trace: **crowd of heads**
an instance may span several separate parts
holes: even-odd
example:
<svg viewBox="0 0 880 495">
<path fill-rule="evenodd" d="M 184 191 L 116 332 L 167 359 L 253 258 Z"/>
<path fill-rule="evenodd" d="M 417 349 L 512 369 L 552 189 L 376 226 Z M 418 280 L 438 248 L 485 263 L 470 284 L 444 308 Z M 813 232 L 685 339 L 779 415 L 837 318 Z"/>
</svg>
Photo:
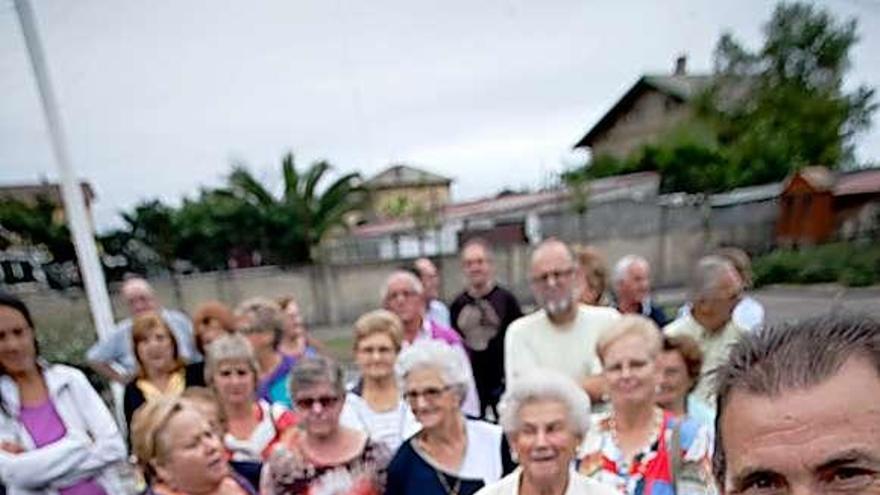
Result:
<svg viewBox="0 0 880 495">
<path fill-rule="evenodd" d="M 832 315 L 745 333 L 731 345 L 721 363 L 707 374 L 703 342 L 689 335 L 668 334 L 642 309 L 652 296 L 651 264 L 639 255 L 622 256 L 610 270 L 599 250 L 548 239 L 536 246 L 529 262 L 528 281 L 536 305 L 554 325 L 571 323 L 582 305 L 615 305 L 623 315 L 596 337 L 595 347 L 606 389 L 603 398 L 592 400 L 582 384 L 555 370 L 537 369 L 508 384 L 495 416 L 523 470 L 535 481 L 567 471 L 592 427 L 591 404 L 605 399 L 618 412 L 640 405 L 681 411 L 701 380 L 712 380 L 716 414 L 711 468 L 721 492 L 745 492 L 754 487 L 809 486 L 811 480 L 829 489 L 876 488 L 880 474 L 880 401 L 880 324 L 866 316 Z M 279 355 L 283 341 L 310 343 L 299 303 L 290 295 L 277 298 L 249 298 L 232 309 L 218 301 L 205 301 L 192 312 L 193 347 L 204 356 L 204 386 L 190 386 L 179 396 L 146 401 L 137 411 L 130 426 L 130 447 L 145 475 L 186 491 L 206 491 L 230 475 L 222 437 L 228 430 L 228 412 L 238 405 L 252 406 L 269 357 Z M 467 356 L 442 338 L 419 340 L 431 301 L 441 298 L 441 271 L 430 259 L 420 258 L 407 270 L 393 270 L 380 288 L 378 308 L 365 313 L 353 323 L 351 355 L 361 380 L 392 381 L 423 429 L 430 429 L 459 416 L 474 377 Z M 748 256 L 740 249 L 728 248 L 698 259 L 690 274 L 685 317 L 697 322 L 709 338 L 730 324 L 736 307 L 752 284 Z M 336 435 L 348 389 L 345 369 L 332 359 L 318 353 L 299 356 L 284 383 L 301 429 L 318 441 Z M 148 282 L 138 278 L 126 281 L 120 292 L 131 313 L 131 343 L 137 365 L 136 380 L 150 380 L 157 372 L 174 373 L 187 366 L 185 353 Z M 0 293 L 0 375 L 13 375 L 37 365 L 39 350 L 30 311 L 19 298 Z M 465 294 L 481 298 L 496 285 L 495 254 L 487 241 L 474 238 L 463 245 L 459 260 Z"/>
</svg>

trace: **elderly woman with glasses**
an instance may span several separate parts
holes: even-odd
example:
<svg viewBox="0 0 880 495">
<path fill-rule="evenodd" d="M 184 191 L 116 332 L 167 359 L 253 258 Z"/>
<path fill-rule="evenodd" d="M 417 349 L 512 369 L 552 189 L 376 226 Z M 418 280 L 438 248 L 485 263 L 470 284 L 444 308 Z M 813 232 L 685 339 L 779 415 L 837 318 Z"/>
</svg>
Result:
<svg viewBox="0 0 880 495">
<path fill-rule="evenodd" d="M 206 418 L 182 397 L 159 398 L 148 403 L 135 413 L 132 423 L 132 441 L 133 451 L 149 485 L 144 495 L 179 495 L 202 494 L 225 495 L 256 495 L 253 487 L 245 480 L 232 471 L 226 461 L 220 439 L 212 430 Z"/>
<path fill-rule="evenodd" d="M 330 493 L 338 495 L 380 495 L 384 488 L 385 471 L 390 454 L 384 445 L 373 441 L 363 432 L 341 425 L 339 420 L 345 396 L 343 372 L 340 366 L 327 357 L 310 357 L 301 359 L 291 372 L 290 383 L 291 393 L 301 426 L 301 430 L 290 430 L 275 447 L 264 465 L 261 480 L 261 494 L 265 495 Z"/>
<path fill-rule="evenodd" d="M 603 331 L 597 343 L 597 352 L 603 367 L 603 374 L 607 381 L 611 408 L 609 413 L 598 419 L 596 427 L 585 443 L 584 456 L 579 471 L 628 495 L 653 495 L 673 493 L 682 495 L 710 493 L 712 485 L 709 468 L 711 445 L 708 429 L 692 419 L 680 418 L 656 405 L 656 393 L 659 382 L 657 360 L 661 350 L 661 335 L 653 321 L 639 315 L 625 315 L 614 325 Z"/>
<path fill-rule="evenodd" d="M 394 372 L 394 367 L 402 342 L 402 325 L 398 317 L 389 311 L 380 309 L 369 312 L 359 318 L 354 325 L 354 358 L 360 372 L 360 378 L 351 391 L 347 394 L 341 417 L 342 424 L 365 432 L 374 440 L 385 444 L 391 452 L 395 452 L 402 442 L 418 430 L 419 426 L 409 406 L 401 399 L 400 388 Z"/>
<path fill-rule="evenodd" d="M 571 379 L 555 371 L 536 369 L 516 381 L 504 394 L 500 407 L 500 422 L 521 466 L 499 481 L 480 490 L 476 495 L 616 495 L 616 490 L 574 472 L 572 464 L 578 447 L 590 427 L 590 402 L 586 393 Z"/>
<path fill-rule="evenodd" d="M 389 466 L 387 495 L 419 494 L 424 495 L 470 495 L 486 485 L 495 482 L 514 468 L 509 449 L 500 427 L 482 421 L 466 419 L 459 408 L 465 397 L 469 375 L 458 354 L 449 345 L 439 341 L 418 341 L 401 353 L 397 365 L 397 373 L 403 383 L 404 396 L 422 427 L 421 431 L 403 443 Z"/>
</svg>

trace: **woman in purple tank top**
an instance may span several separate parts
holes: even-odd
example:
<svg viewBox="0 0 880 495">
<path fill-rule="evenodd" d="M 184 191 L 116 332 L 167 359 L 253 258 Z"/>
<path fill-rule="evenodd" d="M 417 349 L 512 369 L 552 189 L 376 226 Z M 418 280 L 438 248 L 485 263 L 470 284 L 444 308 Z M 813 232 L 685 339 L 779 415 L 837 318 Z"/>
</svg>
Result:
<svg viewBox="0 0 880 495">
<path fill-rule="evenodd" d="M 39 493 L 50 495 L 108 495 L 122 493 L 114 465 L 125 460 L 126 449 L 115 422 L 101 399 L 80 371 L 64 365 L 50 365 L 39 358 L 32 319 L 26 305 L 16 297 L 0 292 L 0 475 L 10 495 Z"/>
</svg>

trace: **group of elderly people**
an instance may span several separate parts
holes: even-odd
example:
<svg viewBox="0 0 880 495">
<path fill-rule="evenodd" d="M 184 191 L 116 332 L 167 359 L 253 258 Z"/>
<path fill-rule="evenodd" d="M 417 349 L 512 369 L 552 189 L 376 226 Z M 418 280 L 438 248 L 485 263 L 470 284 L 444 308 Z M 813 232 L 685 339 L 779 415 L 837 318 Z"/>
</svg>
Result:
<svg viewBox="0 0 880 495">
<path fill-rule="evenodd" d="M 186 364 L 178 337 L 159 312 L 144 312 L 131 320 L 131 339 L 138 371 L 125 388 L 124 409 L 131 449 L 150 494 L 384 494 L 452 495 L 489 494 L 556 495 L 625 493 L 635 495 L 713 493 L 710 467 L 712 410 L 689 398 L 700 376 L 702 360 L 699 346 L 687 336 L 665 337 L 650 318 L 627 314 L 600 332 L 595 349 L 606 391 L 602 405 L 593 408 L 583 385 L 558 371 L 536 367 L 508 382 L 492 422 L 475 418 L 469 405 L 474 396 L 474 374 L 459 336 L 438 330 L 417 311 L 406 318 L 413 276 L 397 272 L 383 289 L 383 308 L 363 314 L 354 324 L 353 355 L 358 379 L 348 384 L 341 366 L 321 353 L 305 335 L 295 300 L 247 299 L 234 312 L 218 302 L 203 303 L 193 314 L 195 347 L 205 361 Z M 125 441 L 109 410 L 79 370 L 41 360 L 29 309 L 15 296 L 0 294 L 0 477 L 9 493 L 41 493 L 71 495 L 128 493 L 120 477 L 128 460 Z"/>
<path fill-rule="evenodd" d="M 218 331 L 200 344 L 205 351 L 204 386 L 188 387 L 184 393 L 159 393 L 184 388 L 192 372 L 177 360 L 174 341 L 158 322 L 135 324 L 137 358 L 144 370 L 126 392 L 139 395 L 140 407 L 130 415 L 131 448 L 153 494 L 321 494 L 473 494 L 680 493 L 689 481 L 695 493 L 709 490 L 709 478 L 701 478 L 711 444 L 705 427 L 684 415 L 686 404 L 677 396 L 660 409 L 657 400 L 672 393 L 679 381 L 664 389 L 665 375 L 658 372 L 663 352 L 679 352 L 673 343 L 664 344 L 649 319 L 627 316 L 600 337 L 598 351 L 607 380 L 610 409 L 591 429 L 590 399 L 572 379 L 548 370 L 536 370 L 509 386 L 499 406 L 499 425 L 466 417 L 461 408 L 472 379 L 460 353 L 443 340 L 421 340 L 403 349 L 402 324 L 393 313 L 380 309 L 362 316 L 354 325 L 354 358 L 361 376 L 353 387 L 346 387 L 342 368 L 325 356 L 302 357 L 291 369 L 286 384 L 293 410 L 258 393 L 262 369 L 251 341 L 239 332 Z M 0 419 L 0 474 L 10 493 L 122 494 L 118 467 L 126 461 L 126 446 L 107 408 L 80 372 L 65 365 L 46 363 L 39 358 L 33 323 L 26 306 L 13 296 L 0 296 Z M 251 302 L 251 326 L 273 312 Z"/>
</svg>

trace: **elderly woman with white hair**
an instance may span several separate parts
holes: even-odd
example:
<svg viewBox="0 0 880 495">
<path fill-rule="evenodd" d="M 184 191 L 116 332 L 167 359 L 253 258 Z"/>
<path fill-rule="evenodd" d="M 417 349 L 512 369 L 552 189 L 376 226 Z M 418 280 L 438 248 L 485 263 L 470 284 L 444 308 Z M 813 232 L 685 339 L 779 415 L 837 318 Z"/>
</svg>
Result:
<svg viewBox="0 0 880 495">
<path fill-rule="evenodd" d="M 580 464 L 579 471 L 628 495 L 656 495 L 673 493 L 680 495 L 712 493 L 710 466 L 711 438 L 706 427 L 688 417 L 680 418 L 656 405 L 656 392 L 660 379 L 657 362 L 662 346 L 661 335 L 653 321 L 638 315 L 625 315 L 617 323 L 603 331 L 597 343 L 597 353 L 603 365 L 603 374 L 607 382 L 611 408 L 609 413 L 598 419 L 596 427 L 588 437 L 583 450 L 585 455 Z"/>
<path fill-rule="evenodd" d="M 509 387 L 502 399 L 500 407 L 500 423 L 520 463 L 520 467 L 499 481 L 480 490 L 476 495 L 615 495 L 616 491 L 609 487 L 575 472 L 573 465 L 577 449 L 590 427 L 590 401 L 584 390 L 568 377 L 552 370 L 537 369 L 524 376 Z"/>
<path fill-rule="evenodd" d="M 484 486 L 495 482 L 514 468 L 508 445 L 499 426 L 476 420 L 466 419 L 460 409 L 470 376 L 459 355 L 447 344 L 434 340 L 417 341 L 401 353 L 397 363 L 397 373 L 403 384 L 403 394 L 423 429 L 402 444 L 388 468 L 386 495 L 401 495 L 417 493 L 421 495 L 471 495 Z"/>
</svg>

